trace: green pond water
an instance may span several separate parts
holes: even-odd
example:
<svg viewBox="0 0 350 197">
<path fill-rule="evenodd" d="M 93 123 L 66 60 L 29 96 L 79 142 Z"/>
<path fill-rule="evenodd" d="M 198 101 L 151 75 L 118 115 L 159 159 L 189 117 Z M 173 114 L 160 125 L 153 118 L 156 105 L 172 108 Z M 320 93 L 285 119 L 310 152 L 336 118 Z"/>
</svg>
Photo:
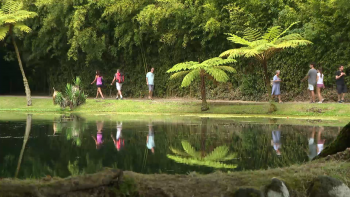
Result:
<svg viewBox="0 0 350 197">
<path fill-rule="evenodd" d="M 150 115 L 139 116 L 105 115 L 83 117 L 76 115 L 57 115 L 52 118 L 42 118 L 46 115 L 37 115 L 23 115 L 13 120 L 0 120 L 0 177 L 39 178 L 47 175 L 63 177 L 96 172 L 106 167 L 110 167 L 142 173 L 186 174 L 194 171 L 205 174 L 219 170 L 224 171 L 235 171 L 263 169 L 281 167 L 308 162 L 320 152 L 324 147 L 335 139 L 341 128 L 333 126 L 324 126 L 318 121 L 295 121 L 291 122 L 272 119 L 228 118 L 223 119 L 213 118 L 162 116 L 154 117 Z M 307 122 L 304 126 L 301 122 Z"/>
</svg>

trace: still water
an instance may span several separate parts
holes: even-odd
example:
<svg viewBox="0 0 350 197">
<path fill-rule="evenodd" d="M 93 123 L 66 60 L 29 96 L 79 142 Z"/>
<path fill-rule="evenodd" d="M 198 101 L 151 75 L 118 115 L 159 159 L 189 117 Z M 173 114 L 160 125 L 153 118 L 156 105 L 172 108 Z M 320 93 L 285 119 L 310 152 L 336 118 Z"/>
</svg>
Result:
<svg viewBox="0 0 350 197">
<path fill-rule="evenodd" d="M 162 117 L 154 118 L 150 116 L 136 118 L 132 116 L 124 117 L 116 115 L 105 115 L 86 117 L 75 115 L 61 115 L 47 120 L 35 119 L 35 115 L 28 115 L 21 119 L 6 121 L 0 121 L 0 177 L 39 178 L 47 175 L 63 177 L 74 175 L 97 172 L 105 167 L 110 167 L 143 173 L 185 174 L 195 171 L 201 173 L 210 173 L 217 170 L 228 171 L 254 170 L 280 167 L 307 162 L 317 155 L 324 147 L 335 139 L 341 128 L 329 126 L 321 127 L 322 123 L 317 122 L 304 126 L 295 124 L 280 123 L 276 120 L 265 119 L 253 121 L 249 119 L 229 119 L 186 117 Z"/>
</svg>

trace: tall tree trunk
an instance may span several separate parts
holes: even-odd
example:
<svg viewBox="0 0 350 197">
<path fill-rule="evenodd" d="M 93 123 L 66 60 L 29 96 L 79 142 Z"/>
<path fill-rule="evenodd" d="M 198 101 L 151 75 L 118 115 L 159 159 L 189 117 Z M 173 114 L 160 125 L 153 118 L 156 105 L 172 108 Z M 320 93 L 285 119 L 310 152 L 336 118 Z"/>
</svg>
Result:
<svg viewBox="0 0 350 197">
<path fill-rule="evenodd" d="M 31 130 L 32 116 L 33 115 L 29 114 L 27 116 L 26 125 L 26 129 L 25 131 L 23 143 L 19 158 L 16 171 L 15 176 L 15 178 L 17 178 L 20 168 L 23 156 L 27 141 L 28 141 L 29 135 Z"/>
<path fill-rule="evenodd" d="M 201 81 L 201 89 L 202 105 L 201 110 L 204 111 L 210 110 L 209 109 L 209 108 L 207 104 L 206 98 L 206 94 L 205 79 L 205 71 L 203 70 L 201 70 L 201 75 L 200 73 Z"/>
<path fill-rule="evenodd" d="M 348 148 L 350 148 L 350 123 L 348 123 L 341 131 L 338 135 L 337 137 L 332 143 L 325 147 L 323 151 L 317 156 L 313 159 L 317 159 L 325 157 L 329 155 L 332 155 L 345 150 Z"/>
<path fill-rule="evenodd" d="M 23 81 L 26 95 L 27 105 L 28 106 L 32 106 L 31 93 L 29 85 L 24 71 L 22 63 L 19 52 L 18 47 L 17 47 L 13 33 L 13 26 L 10 26 L 10 32 L 12 40 L 12 42 L 15 48 L 16 54 L 18 61 L 21 73 L 22 73 Z"/>
</svg>

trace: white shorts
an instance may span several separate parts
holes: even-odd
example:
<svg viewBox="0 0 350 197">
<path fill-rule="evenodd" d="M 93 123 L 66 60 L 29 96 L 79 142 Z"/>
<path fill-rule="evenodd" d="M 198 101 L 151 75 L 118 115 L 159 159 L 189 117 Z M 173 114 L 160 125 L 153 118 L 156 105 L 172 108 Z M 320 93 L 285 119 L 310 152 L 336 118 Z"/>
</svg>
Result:
<svg viewBox="0 0 350 197">
<path fill-rule="evenodd" d="M 314 85 L 310 84 L 308 84 L 308 90 L 313 91 L 314 91 Z"/>
<path fill-rule="evenodd" d="M 116 85 L 116 89 L 119 91 L 121 91 L 122 85 L 124 84 L 120 83 L 117 82 Z"/>
</svg>

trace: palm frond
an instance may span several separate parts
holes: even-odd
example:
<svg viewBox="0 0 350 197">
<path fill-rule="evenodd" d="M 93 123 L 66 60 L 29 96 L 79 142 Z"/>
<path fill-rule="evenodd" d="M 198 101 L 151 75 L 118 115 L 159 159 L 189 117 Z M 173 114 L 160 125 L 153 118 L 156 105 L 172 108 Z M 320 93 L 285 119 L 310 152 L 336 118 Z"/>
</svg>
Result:
<svg viewBox="0 0 350 197">
<path fill-rule="evenodd" d="M 252 43 L 247 40 L 245 40 L 245 39 L 238 36 L 234 34 L 229 33 L 225 34 L 230 36 L 226 39 L 234 43 L 248 46 Z"/>
<path fill-rule="evenodd" d="M 204 68 L 205 72 L 214 78 L 214 80 L 218 81 L 219 82 L 227 82 L 229 79 L 228 75 L 222 70 L 216 67 L 211 67 L 207 68 Z"/>
<path fill-rule="evenodd" d="M 191 71 L 187 70 L 189 71 L 182 71 L 175 73 L 171 75 L 170 80 L 176 79 L 182 77 L 184 75 L 189 73 Z"/>
<path fill-rule="evenodd" d="M 227 164 L 219 162 L 211 161 L 205 161 L 188 158 L 184 158 L 168 154 L 167 157 L 172 160 L 178 163 L 180 163 L 190 165 L 194 165 L 205 166 L 220 169 L 233 169 L 237 168 L 237 165 Z"/>
<path fill-rule="evenodd" d="M 244 37 L 243 37 L 244 39 L 249 41 L 251 42 L 261 39 L 261 32 L 259 30 L 252 28 L 246 28 L 244 31 Z"/>
<path fill-rule="evenodd" d="M 172 147 L 169 148 L 174 154 L 187 157 L 190 156 L 190 155 L 186 153 L 176 149 Z"/>
<path fill-rule="evenodd" d="M 182 143 L 182 146 L 186 153 L 191 156 L 195 158 L 201 158 L 201 154 L 199 152 L 195 151 L 195 150 L 189 142 L 185 140 L 184 140 L 180 143 Z"/>
<path fill-rule="evenodd" d="M 20 31 L 20 32 L 24 32 L 27 33 L 31 32 L 31 28 L 22 23 L 16 23 L 16 26 L 15 24 L 14 29 L 16 29 Z"/>
<path fill-rule="evenodd" d="M 3 27 L 0 27 L 0 41 L 4 39 L 6 36 L 9 30 L 9 27 L 5 27 L 7 26 Z"/>
<path fill-rule="evenodd" d="M 234 59 L 223 59 L 219 57 L 214 57 L 216 58 L 212 58 L 202 62 L 201 65 L 203 67 L 209 67 L 225 65 L 232 64 L 236 62 L 236 60 Z"/>
<path fill-rule="evenodd" d="M 232 68 L 234 67 L 226 66 L 218 66 L 214 67 L 230 73 L 236 73 L 236 69 Z"/>
<path fill-rule="evenodd" d="M 182 82 L 181 87 L 186 87 L 190 85 L 192 81 L 199 77 L 200 75 L 200 69 L 196 69 L 191 71 L 190 71 L 184 78 Z"/>
<path fill-rule="evenodd" d="M 282 28 L 279 26 L 275 26 L 270 28 L 269 28 L 265 34 L 264 34 L 262 38 L 265 40 L 268 40 L 266 41 L 270 42 L 280 35 L 282 32 Z"/>
<path fill-rule="evenodd" d="M 219 161 L 221 159 L 225 158 L 225 157 L 228 153 L 229 152 L 229 148 L 226 146 L 220 146 L 216 148 L 209 154 L 203 159 L 206 161 Z"/>
<path fill-rule="evenodd" d="M 174 65 L 172 68 L 167 71 L 167 73 L 178 72 L 178 71 L 187 70 L 194 65 L 199 64 L 198 62 L 190 61 L 189 62 L 185 62 Z"/>
</svg>

